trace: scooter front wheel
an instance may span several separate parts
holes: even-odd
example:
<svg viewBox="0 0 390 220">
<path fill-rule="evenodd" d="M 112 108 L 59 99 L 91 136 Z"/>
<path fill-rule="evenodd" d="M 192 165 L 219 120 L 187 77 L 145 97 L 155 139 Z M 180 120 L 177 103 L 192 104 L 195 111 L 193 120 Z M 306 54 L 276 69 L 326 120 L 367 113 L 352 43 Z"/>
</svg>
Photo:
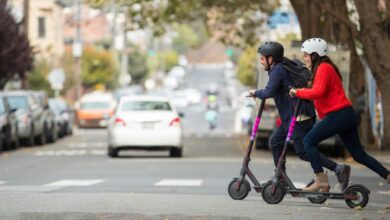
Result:
<svg viewBox="0 0 390 220">
<path fill-rule="evenodd" d="M 231 198 L 235 200 L 242 200 L 246 198 L 249 193 L 250 189 L 251 191 L 250 184 L 245 178 L 241 184 L 238 178 L 234 178 L 229 184 L 228 188 L 228 192 Z"/>
<path fill-rule="evenodd" d="M 369 200 L 369 191 L 364 187 L 360 185 L 352 185 L 347 188 L 344 193 L 345 201 L 348 206 L 353 209 L 356 208 L 364 208 L 367 204 Z M 355 196 L 358 198 L 354 199 L 350 199 L 349 197 L 351 196 Z"/>
<path fill-rule="evenodd" d="M 278 184 L 274 186 L 272 181 L 269 181 L 263 185 L 262 193 L 262 197 L 264 201 L 265 201 L 269 204 L 277 204 L 282 201 L 285 195 L 285 190 L 282 185 L 283 184 Z"/>
</svg>

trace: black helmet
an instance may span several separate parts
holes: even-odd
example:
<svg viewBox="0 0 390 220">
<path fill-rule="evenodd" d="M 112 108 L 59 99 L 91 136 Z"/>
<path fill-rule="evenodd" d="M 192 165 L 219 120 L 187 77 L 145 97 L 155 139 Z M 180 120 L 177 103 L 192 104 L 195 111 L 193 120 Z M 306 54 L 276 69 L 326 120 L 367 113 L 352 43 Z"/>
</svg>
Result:
<svg viewBox="0 0 390 220">
<path fill-rule="evenodd" d="M 266 42 L 259 47 L 258 49 L 258 53 L 266 57 L 271 56 L 272 56 L 274 61 L 277 62 L 281 62 L 283 59 L 284 53 L 284 49 L 282 45 L 280 43 L 269 41 L 270 42 Z"/>
</svg>

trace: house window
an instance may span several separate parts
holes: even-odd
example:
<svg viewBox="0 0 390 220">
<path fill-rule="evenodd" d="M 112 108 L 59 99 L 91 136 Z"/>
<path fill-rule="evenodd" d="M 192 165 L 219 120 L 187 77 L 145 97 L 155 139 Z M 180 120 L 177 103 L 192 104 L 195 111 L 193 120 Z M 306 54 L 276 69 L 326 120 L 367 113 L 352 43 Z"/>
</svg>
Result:
<svg viewBox="0 0 390 220">
<path fill-rule="evenodd" d="M 46 21 L 45 17 L 38 17 L 38 37 L 41 38 L 45 38 L 46 36 Z"/>
</svg>

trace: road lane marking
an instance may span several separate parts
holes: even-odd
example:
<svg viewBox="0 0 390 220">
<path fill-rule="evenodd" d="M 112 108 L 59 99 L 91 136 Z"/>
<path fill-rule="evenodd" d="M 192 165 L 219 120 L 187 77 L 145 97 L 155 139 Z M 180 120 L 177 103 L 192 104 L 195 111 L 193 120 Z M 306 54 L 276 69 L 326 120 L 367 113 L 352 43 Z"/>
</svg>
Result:
<svg viewBox="0 0 390 220">
<path fill-rule="evenodd" d="M 62 180 L 54 182 L 44 185 L 47 186 L 89 186 L 97 184 L 103 182 L 103 180 Z"/>
<path fill-rule="evenodd" d="M 70 148 L 103 148 L 107 147 L 107 143 L 105 142 L 85 142 L 81 143 L 69 143 L 68 146 Z"/>
<path fill-rule="evenodd" d="M 91 153 L 93 155 L 106 155 L 107 151 L 105 150 L 92 150 Z"/>
<path fill-rule="evenodd" d="M 5 181 L 0 181 L 0 185 L 5 184 L 7 182 Z"/>
<path fill-rule="evenodd" d="M 378 191 L 377 193 L 379 194 L 390 195 L 390 191 Z"/>
<path fill-rule="evenodd" d="M 164 179 L 154 184 L 156 186 L 182 186 L 186 187 L 197 186 L 201 186 L 203 182 L 202 180 L 192 180 L 174 179 Z"/>
<path fill-rule="evenodd" d="M 38 151 L 33 154 L 36 156 L 77 156 L 75 155 L 79 156 L 87 154 L 87 151 L 85 150 L 62 150 L 54 151 L 51 150 L 47 151 Z"/>
<path fill-rule="evenodd" d="M 63 186 L 54 186 L 36 185 L 2 185 L 4 186 L 0 186 L 0 192 L 49 192 L 59 190 L 63 188 Z"/>
</svg>

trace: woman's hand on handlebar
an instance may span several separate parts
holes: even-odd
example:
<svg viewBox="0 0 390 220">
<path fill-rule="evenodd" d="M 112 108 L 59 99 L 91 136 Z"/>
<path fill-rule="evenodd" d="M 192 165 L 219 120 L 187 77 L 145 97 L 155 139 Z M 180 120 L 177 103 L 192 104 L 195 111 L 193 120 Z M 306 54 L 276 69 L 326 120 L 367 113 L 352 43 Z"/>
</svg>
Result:
<svg viewBox="0 0 390 220">
<path fill-rule="evenodd" d="M 295 97 L 296 95 L 297 89 L 295 88 L 291 88 L 289 92 L 289 94 L 291 97 Z"/>
</svg>

